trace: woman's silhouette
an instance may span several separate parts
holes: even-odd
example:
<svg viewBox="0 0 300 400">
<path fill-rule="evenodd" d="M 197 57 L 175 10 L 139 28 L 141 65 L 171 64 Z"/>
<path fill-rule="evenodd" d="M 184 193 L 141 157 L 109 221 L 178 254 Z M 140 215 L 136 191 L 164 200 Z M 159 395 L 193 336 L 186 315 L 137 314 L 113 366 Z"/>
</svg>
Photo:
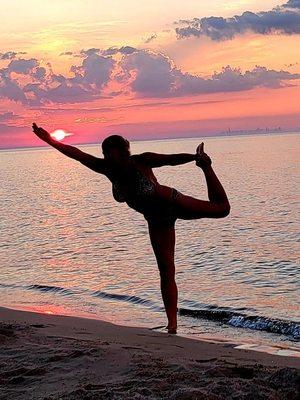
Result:
<svg viewBox="0 0 300 400">
<path fill-rule="evenodd" d="M 168 320 L 168 333 L 176 333 L 177 325 L 177 288 L 175 280 L 174 250 L 175 246 L 175 219 L 224 218 L 230 213 L 230 205 L 224 189 L 212 168 L 210 158 L 204 151 L 204 143 L 199 144 L 195 154 L 188 154 L 184 153 L 167 155 L 148 152 L 136 155 L 131 155 L 129 141 L 118 135 L 113 135 L 106 138 L 102 143 L 103 158 L 97 158 L 74 147 L 57 141 L 51 137 L 49 133 L 34 123 L 33 130 L 38 137 L 65 155 L 78 161 L 95 172 L 103 174 L 111 181 L 114 199 L 119 202 L 126 202 L 128 206 L 143 214 L 148 223 L 150 238 L 160 273 L 162 296 Z M 196 160 L 196 165 L 202 169 L 206 178 L 209 201 L 200 200 L 183 194 L 172 188 L 159 184 L 152 170 L 153 168 L 168 165 L 179 165 Z"/>
</svg>

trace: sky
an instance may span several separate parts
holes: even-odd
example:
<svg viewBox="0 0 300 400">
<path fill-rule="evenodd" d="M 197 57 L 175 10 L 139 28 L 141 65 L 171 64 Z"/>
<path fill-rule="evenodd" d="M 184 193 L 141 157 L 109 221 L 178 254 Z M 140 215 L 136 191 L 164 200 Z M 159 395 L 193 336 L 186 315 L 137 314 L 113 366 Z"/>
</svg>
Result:
<svg viewBox="0 0 300 400">
<path fill-rule="evenodd" d="M 31 123 L 35 122 L 51 132 L 60 128 L 71 134 L 65 139 L 65 143 L 97 143 L 110 134 L 120 134 L 130 139 L 167 138 L 213 135 L 229 130 L 250 130 L 258 128 L 280 128 L 287 131 L 300 130 L 300 0 L 275 1 L 239 0 L 228 1 L 216 0 L 154 0 L 142 2 L 138 0 L 52 0 L 0 1 L 2 16 L 0 30 L 0 148 L 41 145 L 31 131 Z"/>
</svg>

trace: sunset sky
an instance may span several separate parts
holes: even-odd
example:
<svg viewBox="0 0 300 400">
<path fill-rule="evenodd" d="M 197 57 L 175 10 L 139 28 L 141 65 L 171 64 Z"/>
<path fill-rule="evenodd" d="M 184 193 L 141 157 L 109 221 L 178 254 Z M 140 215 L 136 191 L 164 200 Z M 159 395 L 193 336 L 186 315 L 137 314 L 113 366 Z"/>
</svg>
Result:
<svg viewBox="0 0 300 400">
<path fill-rule="evenodd" d="M 109 134 L 117 133 L 133 139 L 176 137 L 216 134 L 229 128 L 233 130 L 282 126 L 283 130 L 300 130 L 300 0 L 279 1 L 237 0 L 230 1 L 214 0 L 156 0 L 142 2 L 137 0 L 39 0 L 0 0 L 2 15 L 0 29 L 0 148 L 41 145 L 31 132 L 31 122 L 35 122 L 51 132 L 59 128 L 73 134 L 65 138 L 67 143 L 99 142 Z"/>
</svg>

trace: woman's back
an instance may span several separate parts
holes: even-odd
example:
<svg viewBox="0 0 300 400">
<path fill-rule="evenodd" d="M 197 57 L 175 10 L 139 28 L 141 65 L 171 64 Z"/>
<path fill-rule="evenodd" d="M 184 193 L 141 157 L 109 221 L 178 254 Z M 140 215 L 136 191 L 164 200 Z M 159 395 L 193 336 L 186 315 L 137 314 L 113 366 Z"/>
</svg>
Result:
<svg viewBox="0 0 300 400">
<path fill-rule="evenodd" d="M 133 155 L 123 162 L 118 164 L 108 163 L 107 176 L 112 183 L 112 190 L 115 201 L 124 202 L 136 203 L 141 201 L 145 201 L 154 195 L 156 185 L 158 184 L 157 180 L 152 170 L 143 160 L 142 155 Z"/>
</svg>

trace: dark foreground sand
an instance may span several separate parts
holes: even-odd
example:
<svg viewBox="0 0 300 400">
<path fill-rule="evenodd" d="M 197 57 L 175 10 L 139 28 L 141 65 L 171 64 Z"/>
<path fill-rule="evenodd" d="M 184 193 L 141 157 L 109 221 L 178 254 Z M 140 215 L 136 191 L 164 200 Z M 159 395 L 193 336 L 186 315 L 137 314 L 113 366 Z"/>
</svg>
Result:
<svg viewBox="0 0 300 400">
<path fill-rule="evenodd" d="M 185 400 L 196 399 L 214 400 L 235 399 L 254 400 L 267 399 L 272 400 L 283 399 L 294 400 L 299 399 L 300 358 L 276 356 L 265 353 L 239 349 L 230 344 L 193 340 L 156 332 L 146 329 L 123 327 L 100 321 L 70 317 L 39 314 L 0 308 L 0 399 L 60 399 L 65 400 L 90 399 L 156 399 Z"/>
</svg>

